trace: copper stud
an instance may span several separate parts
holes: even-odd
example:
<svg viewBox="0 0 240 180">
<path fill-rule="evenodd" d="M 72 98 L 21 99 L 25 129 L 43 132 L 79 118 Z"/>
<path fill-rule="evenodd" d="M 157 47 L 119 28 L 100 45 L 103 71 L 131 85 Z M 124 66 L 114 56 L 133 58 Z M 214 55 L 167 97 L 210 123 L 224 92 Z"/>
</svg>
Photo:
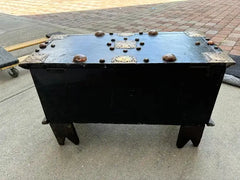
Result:
<svg viewBox="0 0 240 180">
<path fill-rule="evenodd" d="M 51 47 L 54 48 L 55 46 L 55 44 L 51 44 Z"/>
<path fill-rule="evenodd" d="M 171 62 L 176 61 L 176 56 L 173 54 L 167 54 L 165 55 L 161 58 L 165 61 Z"/>
<path fill-rule="evenodd" d="M 126 49 L 124 49 L 123 52 L 126 53 L 129 51 Z"/>
<path fill-rule="evenodd" d="M 109 49 L 113 51 L 114 49 L 114 47 L 110 47 Z"/>
<path fill-rule="evenodd" d="M 212 41 L 208 41 L 207 44 L 210 45 L 214 45 L 214 42 Z"/>
<path fill-rule="evenodd" d="M 79 54 L 77 55 L 75 55 L 73 59 L 73 62 L 83 62 L 87 61 L 87 57 L 85 55 Z"/>
<path fill-rule="evenodd" d="M 105 59 L 100 59 L 99 61 L 100 63 L 104 63 L 105 61 Z"/>
<path fill-rule="evenodd" d="M 141 47 L 137 47 L 136 50 L 140 51 L 141 49 Z"/>
<path fill-rule="evenodd" d="M 151 30 L 147 33 L 151 36 L 156 36 L 158 33 L 159 32 L 155 30 Z"/>
<path fill-rule="evenodd" d="M 144 58 L 143 62 L 144 61 L 146 63 L 150 62 L 149 61 L 149 59 L 148 58 Z"/>
<path fill-rule="evenodd" d="M 39 48 L 44 49 L 48 46 L 44 43 L 40 43 L 42 44 L 39 44 Z"/>
<path fill-rule="evenodd" d="M 144 44 L 144 42 L 140 42 L 140 45 L 143 46 Z"/>
<path fill-rule="evenodd" d="M 95 36 L 100 37 L 104 36 L 106 34 L 102 31 L 97 31 L 95 34 Z"/>
<path fill-rule="evenodd" d="M 200 45 L 200 41 L 196 41 L 195 44 L 195 45 L 199 46 L 197 45 Z"/>
</svg>

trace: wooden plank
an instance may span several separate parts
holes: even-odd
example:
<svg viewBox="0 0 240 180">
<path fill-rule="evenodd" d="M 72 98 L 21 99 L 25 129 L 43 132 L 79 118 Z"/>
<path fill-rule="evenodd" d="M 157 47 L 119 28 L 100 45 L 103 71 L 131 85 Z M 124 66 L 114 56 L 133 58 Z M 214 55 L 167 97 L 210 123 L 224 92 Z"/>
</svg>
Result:
<svg viewBox="0 0 240 180">
<path fill-rule="evenodd" d="M 44 37 L 45 38 L 41 38 L 29 41 L 14 45 L 6 47 L 5 50 L 9 52 L 20 49 L 31 46 L 38 44 L 39 44 L 48 40 L 48 38 Z"/>
</svg>

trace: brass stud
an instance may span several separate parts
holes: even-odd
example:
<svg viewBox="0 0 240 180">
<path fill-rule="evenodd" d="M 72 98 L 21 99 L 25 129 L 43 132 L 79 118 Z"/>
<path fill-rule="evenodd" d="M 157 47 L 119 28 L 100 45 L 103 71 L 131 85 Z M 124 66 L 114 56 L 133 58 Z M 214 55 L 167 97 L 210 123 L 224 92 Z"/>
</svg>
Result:
<svg viewBox="0 0 240 180">
<path fill-rule="evenodd" d="M 151 36 L 155 36 L 158 35 L 158 31 L 154 30 L 151 30 L 147 33 Z"/>
<path fill-rule="evenodd" d="M 208 41 L 207 44 L 210 45 L 214 45 L 214 42 L 212 41 Z"/>
<path fill-rule="evenodd" d="M 95 36 L 100 37 L 104 36 L 106 34 L 102 31 L 97 31 L 95 34 Z"/>
<path fill-rule="evenodd" d="M 171 62 L 176 61 L 177 58 L 176 57 L 174 54 L 167 54 L 165 55 L 161 58 L 165 61 Z"/>
<path fill-rule="evenodd" d="M 39 46 L 39 48 L 44 49 L 48 46 L 44 43 L 41 43 Z"/>
<path fill-rule="evenodd" d="M 79 54 L 77 55 L 75 55 L 73 59 L 73 62 L 83 62 L 87 61 L 87 57 L 85 55 Z"/>
</svg>

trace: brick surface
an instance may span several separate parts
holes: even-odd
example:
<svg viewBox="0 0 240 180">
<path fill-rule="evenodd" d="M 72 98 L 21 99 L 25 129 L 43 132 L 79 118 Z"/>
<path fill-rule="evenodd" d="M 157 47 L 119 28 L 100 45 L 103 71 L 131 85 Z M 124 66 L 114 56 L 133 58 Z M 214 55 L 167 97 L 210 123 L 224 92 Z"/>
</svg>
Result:
<svg viewBox="0 0 240 180">
<path fill-rule="evenodd" d="M 80 28 L 92 32 L 98 30 L 102 30 L 108 32 L 128 32 L 147 31 L 151 29 L 156 29 L 160 31 L 198 31 L 206 34 L 207 37 L 211 38 L 219 45 L 231 53 L 239 54 L 239 49 L 234 47 L 240 45 L 240 7 L 240 0 L 234 0 L 177 0 L 106 0 L 80 0 L 82 1 L 74 0 L 63 1 L 59 0 L 24 0 L 20 1 L 16 0 L 0 0 L 0 12 L 39 20 L 72 28 Z"/>
</svg>

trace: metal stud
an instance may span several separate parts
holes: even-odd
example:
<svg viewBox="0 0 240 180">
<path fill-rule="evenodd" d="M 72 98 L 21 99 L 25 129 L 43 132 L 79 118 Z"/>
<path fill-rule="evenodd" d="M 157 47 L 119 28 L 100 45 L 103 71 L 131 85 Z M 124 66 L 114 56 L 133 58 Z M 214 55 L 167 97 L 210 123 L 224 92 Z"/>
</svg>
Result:
<svg viewBox="0 0 240 180">
<path fill-rule="evenodd" d="M 55 46 L 55 44 L 51 44 L 51 47 L 54 48 Z"/>
<path fill-rule="evenodd" d="M 113 33 L 109 33 L 109 35 L 113 35 Z"/>
<path fill-rule="evenodd" d="M 108 48 L 112 51 L 114 50 L 114 47 L 112 47 Z"/>
<path fill-rule="evenodd" d="M 200 45 L 200 41 L 196 41 L 195 44 L 195 45 L 199 46 L 197 45 Z"/>
<path fill-rule="evenodd" d="M 151 30 L 147 33 L 151 36 L 156 36 L 158 33 L 159 32 L 155 30 Z"/>
<path fill-rule="evenodd" d="M 219 49 L 218 46 L 214 46 L 214 49 Z"/>
<path fill-rule="evenodd" d="M 112 42 L 115 42 L 115 39 L 111 39 Z"/>
<path fill-rule="evenodd" d="M 125 40 L 129 39 L 125 37 L 124 40 Z"/>
<path fill-rule="evenodd" d="M 143 35 L 143 32 L 139 32 L 140 35 Z"/>
<path fill-rule="evenodd" d="M 140 51 L 141 49 L 141 47 L 137 47 L 136 50 Z"/>
<path fill-rule="evenodd" d="M 207 44 L 210 45 L 214 45 L 214 42 L 212 41 L 208 41 Z"/>
<path fill-rule="evenodd" d="M 140 44 L 142 47 L 145 43 L 144 42 L 140 42 Z"/>
<path fill-rule="evenodd" d="M 176 61 L 177 58 L 176 57 L 174 54 L 167 54 L 165 55 L 161 58 L 165 61 L 171 62 Z"/>
<path fill-rule="evenodd" d="M 124 49 L 123 52 L 126 53 L 129 51 L 126 49 Z"/>
<path fill-rule="evenodd" d="M 139 41 L 139 38 L 135 38 L 135 41 Z"/>
<path fill-rule="evenodd" d="M 150 62 L 149 61 L 149 59 L 148 58 L 144 58 L 143 62 L 144 61 L 146 63 Z"/>
<path fill-rule="evenodd" d="M 105 59 L 100 59 L 99 61 L 100 63 L 104 63 L 105 61 Z"/>
<path fill-rule="evenodd" d="M 73 62 L 83 62 L 87 61 L 87 57 L 86 56 L 82 54 L 77 54 L 79 55 L 75 55 L 73 59 Z"/>
<path fill-rule="evenodd" d="M 48 44 L 50 42 L 46 41 L 45 40 L 45 44 Z"/>
<path fill-rule="evenodd" d="M 106 34 L 102 31 L 97 31 L 95 34 L 95 36 L 100 37 L 104 36 Z"/>
<path fill-rule="evenodd" d="M 111 43 L 109 42 L 108 41 L 107 46 L 111 46 Z"/>
<path fill-rule="evenodd" d="M 42 44 L 39 44 L 39 48 L 44 49 L 48 46 L 44 43 L 40 43 Z"/>
</svg>

